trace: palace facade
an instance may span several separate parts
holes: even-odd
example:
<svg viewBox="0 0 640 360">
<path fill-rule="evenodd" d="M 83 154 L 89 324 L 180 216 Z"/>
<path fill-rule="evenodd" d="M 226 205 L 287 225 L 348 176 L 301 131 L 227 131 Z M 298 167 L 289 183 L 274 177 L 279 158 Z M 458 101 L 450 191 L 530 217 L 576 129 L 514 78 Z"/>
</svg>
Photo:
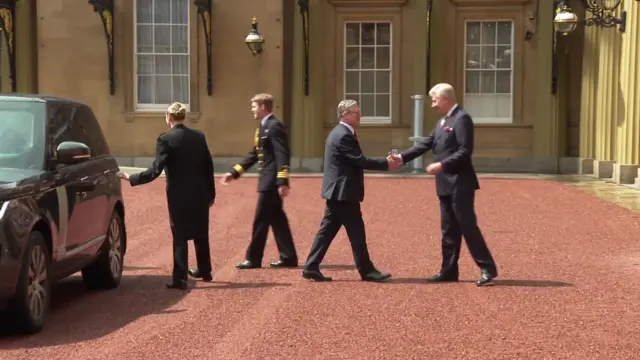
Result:
<svg viewBox="0 0 640 360">
<path fill-rule="evenodd" d="M 326 135 L 336 123 L 336 104 L 345 97 L 359 100 L 363 117 L 359 138 L 367 156 L 385 156 L 390 148 L 408 148 L 413 131 L 414 95 L 425 95 L 432 85 L 445 81 L 456 87 L 458 100 L 472 115 L 476 124 L 475 162 L 480 171 L 512 171 L 558 173 L 582 172 L 633 184 L 640 162 L 640 96 L 638 92 L 638 30 L 640 26 L 640 1 L 624 0 L 611 14 L 626 10 L 626 30 L 578 24 L 569 35 L 558 34 L 553 25 L 560 1 L 544 0 L 308 0 L 308 12 L 300 12 L 305 2 L 294 0 L 213 0 L 208 10 L 206 1 L 180 0 L 124 0 L 102 1 L 60 0 L 2 0 L 0 4 L 16 4 L 12 20 L 3 22 L 3 34 L 14 33 L 12 45 L 2 36 L 2 92 L 38 93 L 79 99 L 93 107 L 115 155 L 123 165 L 147 166 L 153 156 L 156 136 L 166 130 L 163 118 L 167 104 L 178 100 L 190 106 L 188 125 L 206 132 L 218 170 L 223 171 L 249 150 L 256 124 L 251 117 L 249 99 L 255 93 L 268 92 L 276 96 L 276 114 L 289 126 L 293 169 L 320 170 Z M 253 16 L 265 41 L 261 52 L 254 55 L 243 42 L 251 29 Z M 564 1 L 581 20 L 591 16 L 583 0 Z M 427 96 L 422 122 L 426 134 L 439 118 L 430 108 Z M 113 12 L 95 12 L 92 3 L 113 5 Z M 11 66 L 11 52 L 15 53 L 15 66 Z"/>
</svg>

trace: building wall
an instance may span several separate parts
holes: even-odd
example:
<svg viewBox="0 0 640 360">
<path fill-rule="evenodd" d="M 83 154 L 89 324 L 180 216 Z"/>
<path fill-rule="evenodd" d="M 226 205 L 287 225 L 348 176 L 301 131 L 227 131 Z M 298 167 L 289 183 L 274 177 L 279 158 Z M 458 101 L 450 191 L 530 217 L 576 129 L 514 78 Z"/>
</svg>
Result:
<svg viewBox="0 0 640 360">
<path fill-rule="evenodd" d="M 157 111 L 137 110 L 135 104 L 136 68 L 134 60 L 134 38 L 136 34 L 134 27 L 135 1 L 117 1 L 114 17 L 116 91 L 110 96 L 107 75 L 108 62 L 106 42 L 100 18 L 86 2 L 80 3 L 76 0 L 37 0 L 37 41 L 39 45 L 37 56 L 38 92 L 82 100 L 93 107 L 106 134 L 113 152 L 118 156 L 137 157 L 153 157 L 156 135 L 166 130 L 163 105 Z M 184 0 L 189 5 L 190 87 L 191 92 L 189 126 L 203 130 L 210 140 L 211 152 L 222 157 L 243 154 L 248 150 L 255 125 L 251 117 L 249 100 L 252 95 L 259 92 L 269 92 L 276 97 L 276 112 L 281 111 L 283 96 L 282 1 L 256 0 L 245 0 L 242 7 L 231 1 L 215 1 L 212 17 L 212 42 L 213 94 L 209 96 L 206 90 L 206 50 L 202 25 L 192 1 Z M 243 41 L 249 31 L 252 15 L 258 15 L 259 29 L 266 39 L 264 51 L 259 57 L 252 57 Z"/>
</svg>

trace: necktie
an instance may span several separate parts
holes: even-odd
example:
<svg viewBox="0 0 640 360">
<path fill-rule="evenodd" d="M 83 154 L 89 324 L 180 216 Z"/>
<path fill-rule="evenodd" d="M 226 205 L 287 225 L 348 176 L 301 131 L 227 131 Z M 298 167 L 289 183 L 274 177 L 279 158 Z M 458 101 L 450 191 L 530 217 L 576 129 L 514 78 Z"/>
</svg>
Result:
<svg viewBox="0 0 640 360">
<path fill-rule="evenodd" d="M 356 139 L 358 138 L 357 135 L 356 131 L 354 130 L 353 134 Z"/>
</svg>

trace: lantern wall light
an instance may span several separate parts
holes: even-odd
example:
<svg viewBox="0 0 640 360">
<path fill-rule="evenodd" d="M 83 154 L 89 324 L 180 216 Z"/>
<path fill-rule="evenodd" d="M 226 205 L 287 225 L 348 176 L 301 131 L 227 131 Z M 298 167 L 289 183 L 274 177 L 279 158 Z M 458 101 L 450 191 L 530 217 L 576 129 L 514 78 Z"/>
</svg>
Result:
<svg viewBox="0 0 640 360">
<path fill-rule="evenodd" d="M 256 17 L 252 17 L 252 27 L 250 32 L 245 39 L 245 43 L 251 52 L 253 56 L 255 56 L 261 53 L 263 49 L 263 45 L 265 41 L 263 36 L 259 33 L 258 28 L 258 23 Z"/>
<path fill-rule="evenodd" d="M 581 0 L 587 12 L 592 16 L 581 21 L 575 13 L 571 9 L 569 5 L 569 1 L 559 1 L 556 10 L 556 15 L 554 19 L 554 27 L 557 32 L 566 35 L 572 32 L 576 29 L 578 24 L 582 24 L 586 26 L 596 26 L 604 28 L 613 28 L 617 26 L 619 31 L 624 33 L 626 29 L 627 12 L 624 8 L 620 12 L 620 18 L 615 15 L 616 10 L 620 5 L 622 0 Z"/>
</svg>

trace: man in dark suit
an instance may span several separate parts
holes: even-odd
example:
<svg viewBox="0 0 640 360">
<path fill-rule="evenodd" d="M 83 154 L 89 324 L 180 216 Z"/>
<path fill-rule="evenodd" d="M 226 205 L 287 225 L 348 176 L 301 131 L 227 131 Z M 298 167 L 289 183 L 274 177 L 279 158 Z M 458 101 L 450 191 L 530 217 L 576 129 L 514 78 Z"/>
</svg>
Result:
<svg viewBox="0 0 640 360">
<path fill-rule="evenodd" d="M 475 192 L 480 188 L 472 160 L 474 141 L 474 126 L 471 116 L 456 104 L 454 88 L 450 85 L 442 83 L 434 86 L 429 93 L 432 99 L 432 107 L 445 116 L 437 122 L 433 132 L 422 141 L 398 155 L 394 157 L 399 163 L 407 163 L 428 151 L 433 150 L 435 162 L 427 166 L 427 172 L 435 175 L 436 191 L 440 201 L 442 241 L 442 265 L 439 273 L 427 280 L 431 282 L 444 282 L 459 281 L 458 261 L 463 236 L 473 259 L 481 269 L 481 277 L 477 282 L 478 286 L 490 285 L 498 274 L 496 265 L 478 226 L 474 208 Z"/>
<path fill-rule="evenodd" d="M 166 287 L 172 289 L 187 289 L 187 273 L 195 278 L 201 278 L 205 281 L 212 281 L 212 272 L 209 242 L 209 210 L 215 200 L 214 168 L 211 155 L 203 132 L 185 127 L 183 122 L 186 117 L 186 107 L 179 103 L 174 103 L 167 110 L 166 121 L 171 130 L 157 138 L 155 159 L 149 169 L 137 174 L 129 175 L 120 172 L 120 177 L 130 182 L 131 187 L 149 183 L 159 177 L 164 169 L 166 174 L 166 190 L 173 241 L 173 281 Z M 188 242 L 190 238 L 194 240 L 198 269 L 188 270 Z"/>
<path fill-rule="evenodd" d="M 261 268 L 269 227 L 272 229 L 279 252 L 280 259 L 270 264 L 274 268 L 298 267 L 298 260 L 287 216 L 283 207 L 283 199 L 289 194 L 289 174 L 290 154 L 286 128 L 282 122 L 272 114 L 273 98 L 270 94 L 257 94 L 251 100 L 251 106 L 254 119 L 260 122 L 255 132 L 254 144 L 247 157 L 241 162 L 233 167 L 232 171 L 223 175 L 222 183 L 226 185 L 231 181 L 238 178 L 247 170 L 258 162 L 259 172 L 258 190 L 259 196 L 253 225 L 252 238 L 246 253 L 245 261 L 235 266 L 239 269 Z"/>
<path fill-rule="evenodd" d="M 397 166 L 391 158 L 386 159 L 375 159 L 364 156 L 359 145 L 356 130 L 360 121 L 360 112 L 357 102 L 353 100 L 343 100 L 338 105 L 337 114 L 341 121 L 330 133 L 326 142 L 323 169 L 322 198 L 326 200 L 325 214 L 318 232 L 315 238 L 303 271 L 304 278 L 316 281 L 332 281 L 330 277 L 323 275 L 320 271 L 320 265 L 332 241 L 342 226 L 344 226 L 350 241 L 357 269 L 363 281 L 381 281 L 391 278 L 390 274 L 379 272 L 374 266 L 371 260 L 367 249 L 365 228 L 361 211 L 361 203 L 364 198 L 364 169 L 386 171 Z"/>
</svg>

